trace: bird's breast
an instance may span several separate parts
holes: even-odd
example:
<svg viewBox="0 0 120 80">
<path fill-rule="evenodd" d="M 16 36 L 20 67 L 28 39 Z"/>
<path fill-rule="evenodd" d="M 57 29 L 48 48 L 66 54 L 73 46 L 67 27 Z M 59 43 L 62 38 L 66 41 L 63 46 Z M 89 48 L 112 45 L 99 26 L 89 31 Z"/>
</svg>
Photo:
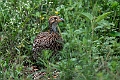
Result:
<svg viewBox="0 0 120 80">
<path fill-rule="evenodd" d="M 33 46 L 39 47 L 37 46 L 42 47 L 46 46 L 49 47 L 54 45 L 57 46 L 56 44 L 58 44 L 61 39 L 62 41 L 62 38 L 58 35 L 60 34 L 55 33 L 43 32 L 39 34 L 37 34 L 39 35 L 35 38 Z"/>
</svg>

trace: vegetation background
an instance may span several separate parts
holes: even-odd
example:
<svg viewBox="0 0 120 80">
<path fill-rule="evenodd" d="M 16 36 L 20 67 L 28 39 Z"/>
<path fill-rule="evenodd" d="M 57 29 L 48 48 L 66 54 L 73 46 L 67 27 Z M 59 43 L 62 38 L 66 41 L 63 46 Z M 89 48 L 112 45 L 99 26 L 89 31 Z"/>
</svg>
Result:
<svg viewBox="0 0 120 80">
<path fill-rule="evenodd" d="M 48 60 L 49 56 L 49 52 L 44 50 L 43 55 L 44 53 L 42 60 L 38 60 L 41 64 L 41 62 L 47 67 L 42 70 L 47 71 L 47 73 L 53 73 L 51 72 L 54 68 L 60 71 L 59 76 L 56 80 L 119 80 L 120 78 L 120 0 L 0 0 L 0 80 L 32 80 L 32 75 L 30 74 L 24 75 L 24 63 L 29 62 L 29 65 L 33 63 L 28 59 L 31 57 L 32 51 L 32 44 L 35 37 L 39 32 L 48 30 L 47 29 L 49 16 L 54 15 L 58 15 L 64 18 L 65 19 L 65 23 L 60 23 L 59 26 L 62 32 L 62 36 L 64 39 L 65 43 L 63 49 L 64 50 L 59 51 L 58 55 L 56 55 L 59 60 L 60 61 L 56 61 L 53 56 L 53 58 L 49 61 Z"/>
</svg>

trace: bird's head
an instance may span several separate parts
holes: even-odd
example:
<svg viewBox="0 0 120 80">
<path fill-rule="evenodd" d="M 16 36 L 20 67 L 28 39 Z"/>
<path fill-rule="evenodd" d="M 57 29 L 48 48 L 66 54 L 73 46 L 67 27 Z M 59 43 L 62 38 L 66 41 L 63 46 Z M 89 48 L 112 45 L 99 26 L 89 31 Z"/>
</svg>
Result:
<svg viewBox="0 0 120 80">
<path fill-rule="evenodd" d="M 49 19 L 49 25 L 50 31 L 56 32 L 56 28 L 59 22 L 64 22 L 64 19 L 59 17 L 60 16 L 51 16 Z"/>
<path fill-rule="evenodd" d="M 49 19 L 49 24 L 57 23 L 62 22 L 64 22 L 64 19 L 59 17 L 60 16 L 51 16 Z"/>
</svg>

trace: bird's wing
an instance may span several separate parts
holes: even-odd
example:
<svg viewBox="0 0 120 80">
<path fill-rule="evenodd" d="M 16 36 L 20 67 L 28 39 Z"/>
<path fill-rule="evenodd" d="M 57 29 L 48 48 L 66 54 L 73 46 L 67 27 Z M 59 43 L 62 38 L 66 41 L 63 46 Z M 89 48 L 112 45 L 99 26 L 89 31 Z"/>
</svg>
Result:
<svg viewBox="0 0 120 80">
<path fill-rule="evenodd" d="M 52 36 L 47 32 L 43 32 L 39 34 L 37 34 L 39 35 L 35 38 L 33 46 L 36 47 L 34 46 L 39 47 L 50 46 L 50 43 L 52 43 L 52 37 L 51 39 Z"/>
</svg>

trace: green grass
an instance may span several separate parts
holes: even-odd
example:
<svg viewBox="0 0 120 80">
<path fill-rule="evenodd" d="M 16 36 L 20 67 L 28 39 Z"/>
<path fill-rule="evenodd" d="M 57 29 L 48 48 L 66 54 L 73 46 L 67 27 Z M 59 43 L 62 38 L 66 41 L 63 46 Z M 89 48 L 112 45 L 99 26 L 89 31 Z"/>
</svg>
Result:
<svg viewBox="0 0 120 80">
<path fill-rule="evenodd" d="M 48 54 L 52 52 L 47 51 L 43 51 L 43 54 L 41 58 L 39 58 L 38 63 L 42 64 L 46 66 L 46 68 L 41 69 L 46 72 L 50 74 L 45 75 L 47 76 L 45 77 L 53 75 L 52 74 L 52 70 L 56 69 L 60 71 L 59 76 L 56 80 L 119 80 L 120 76 L 120 20 L 120 1 L 118 0 L 62 0 L 9 0 L 1 0 L 0 3 L 0 80 L 32 80 L 32 75 L 30 74 L 24 75 L 24 65 L 27 61 L 28 65 L 34 64 L 30 61 L 29 57 L 30 58 L 32 54 L 32 44 L 35 37 L 39 32 L 48 30 L 47 29 L 48 23 L 48 18 L 52 15 L 58 15 L 64 18 L 65 19 L 65 23 L 60 23 L 59 26 L 62 32 L 62 36 L 65 42 L 63 49 L 55 56 L 48 61 L 49 56 Z M 56 62 L 56 58 L 60 60 Z"/>
</svg>

